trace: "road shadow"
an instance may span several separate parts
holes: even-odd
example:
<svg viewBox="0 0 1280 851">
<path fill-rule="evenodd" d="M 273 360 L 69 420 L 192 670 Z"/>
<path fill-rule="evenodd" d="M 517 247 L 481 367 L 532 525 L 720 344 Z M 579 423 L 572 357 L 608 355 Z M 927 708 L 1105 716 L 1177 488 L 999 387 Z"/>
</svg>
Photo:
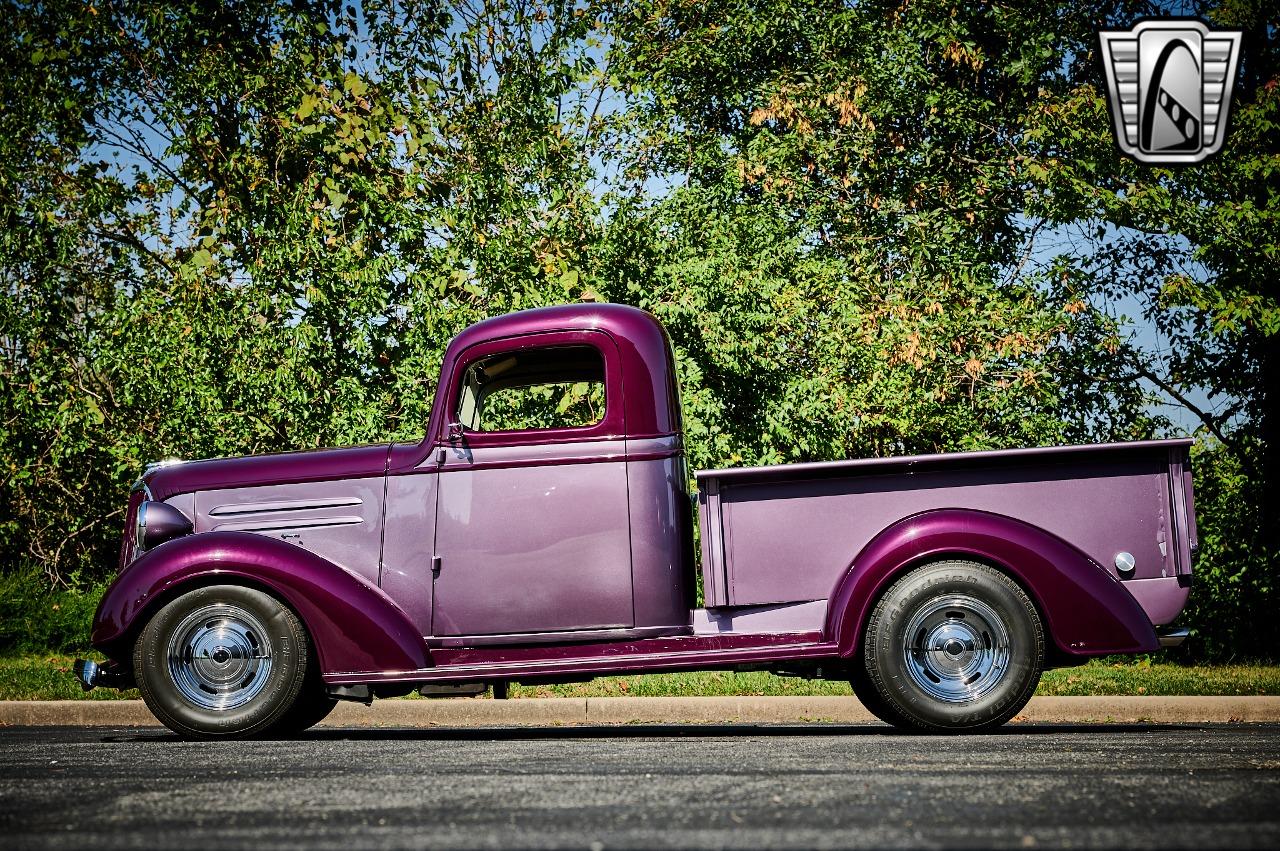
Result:
<svg viewBox="0 0 1280 851">
<path fill-rule="evenodd" d="M 1134 723 L 1016 724 L 985 732 L 958 734 L 930 734 L 899 730 L 886 725 L 798 724 L 632 724 L 499 727 L 319 727 L 293 737 L 257 739 L 261 741 L 496 741 L 663 738 L 829 738 L 855 736 L 932 739 L 959 736 L 1007 737 L 1118 734 L 1140 734 L 1185 729 L 1201 725 L 1152 724 Z M 182 742 L 182 738 L 167 731 L 117 733 L 102 737 L 102 742 Z"/>
</svg>

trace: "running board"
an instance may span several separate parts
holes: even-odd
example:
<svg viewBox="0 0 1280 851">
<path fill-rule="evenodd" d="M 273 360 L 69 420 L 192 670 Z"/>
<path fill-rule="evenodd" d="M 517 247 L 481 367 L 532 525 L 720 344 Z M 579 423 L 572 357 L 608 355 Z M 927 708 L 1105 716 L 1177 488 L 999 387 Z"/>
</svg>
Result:
<svg viewBox="0 0 1280 851">
<path fill-rule="evenodd" d="M 798 636 L 750 636 L 763 643 L 732 647 L 700 647 L 688 650 L 665 647 L 648 652 L 619 653 L 617 645 L 592 648 L 595 652 L 589 656 L 546 658 L 545 647 L 543 658 L 524 658 L 483 660 L 486 655 L 500 657 L 504 654 L 494 649 L 457 652 L 452 663 L 408 671 L 325 673 L 324 680 L 329 686 L 384 683 L 469 682 L 500 680 L 519 680 L 523 677 L 581 677 L 587 679 L 600 675 L 719 668 L 797 660 L 836 657 L 840 653 L 837 643 L 797 640 Z M 725 635 L 706 639 L 695 637 L 649 640 L 657 643 L 682 642 L 697 645 L 706 642 L 724 642 Z M 633 651 L 649 642 L 639 641 L 626 646 Z M 524 654 L 525 648 L 510 648 L 508 655 Z M 433 656 L 445 656 L 441 651 L 434 651 Z"/>
</svg>

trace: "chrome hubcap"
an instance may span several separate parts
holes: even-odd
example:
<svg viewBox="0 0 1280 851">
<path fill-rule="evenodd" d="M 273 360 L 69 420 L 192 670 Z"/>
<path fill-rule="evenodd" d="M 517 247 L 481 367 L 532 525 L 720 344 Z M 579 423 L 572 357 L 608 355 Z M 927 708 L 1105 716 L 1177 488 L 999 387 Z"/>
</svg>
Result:
<svg viewBox="0 0 1280 851">
<path fill-rule="evenodd" d="M 168 667 L 171 678 L 184 699 L 200 708 L 214 710 L 231 710 L 245 705 L 260 693 L 267 683 L 272 667 L 271 646 L 267 631 L 256 617 L 240 607 L 226 604 L 214 604 L 202 608 L 186 617 L 172 633 L 168 648 Z"/>
<path fill-rule="evenodd" d="M 972 702 L 986 695 L 1000 683 L 1007 671 L 1010 655 L 1008 631 L 1000 616 L 986 603 L 967 595 L 948 595 L 925 602 L 913 615 L 904 634 L 904 656 L 906 670 L 914 683 L 933 698 L 950 703 Z"/>
</svg>

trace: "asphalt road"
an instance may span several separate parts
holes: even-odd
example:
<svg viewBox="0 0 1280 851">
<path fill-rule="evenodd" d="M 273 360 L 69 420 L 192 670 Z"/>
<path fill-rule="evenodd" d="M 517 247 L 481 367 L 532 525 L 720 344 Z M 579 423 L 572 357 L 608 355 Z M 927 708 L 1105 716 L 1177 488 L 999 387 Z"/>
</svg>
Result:
<svg viewBox="0 0 1280 851">
<path fill-rule="evenodd" d="M 618 727 L 481 730 L 321 730 L 291 742 L 185 743 L 157 729 L 17 728 L 0 730 L 0 846 L 7 848 L 299 848 L 430 847 L 722 848 L 1076 846 L 1157 848 L 1280 847 L 1280 725 L 1132 726 L 1014 726 L 994 735 L 940 738 L 898 735 L 883 727 Z"/>
</svg>

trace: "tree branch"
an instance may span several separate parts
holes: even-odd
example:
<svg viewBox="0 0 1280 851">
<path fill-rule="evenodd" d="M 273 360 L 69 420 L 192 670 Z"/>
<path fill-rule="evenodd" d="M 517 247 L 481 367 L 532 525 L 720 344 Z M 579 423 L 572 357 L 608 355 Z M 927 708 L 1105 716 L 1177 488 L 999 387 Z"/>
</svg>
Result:
<svg viewBox="0 0 1280 851">
<path fill-rule="evenodd" d="M 1134 377 L 1147 379 L 1197 417 L 1221 443 L 1236 453 L 1244 460 L 1244 454 L 1238 442 L 1228 436 L 1222 431 L 1220 418 L 1200 408 L 1170 382 L 1162 378 L 1146 367 L 1140 366 L 1135 368 Z"/>
<path fill-rule="evenodd" d="M 147 246 L 142 240 L 131 234 L 100 230 L 89 230 L 92 235 L 140 250 L 150 257 L 154 261 L 172 275 L 176 273 L 176 269 L 166 260 Z"/>
</svg>

